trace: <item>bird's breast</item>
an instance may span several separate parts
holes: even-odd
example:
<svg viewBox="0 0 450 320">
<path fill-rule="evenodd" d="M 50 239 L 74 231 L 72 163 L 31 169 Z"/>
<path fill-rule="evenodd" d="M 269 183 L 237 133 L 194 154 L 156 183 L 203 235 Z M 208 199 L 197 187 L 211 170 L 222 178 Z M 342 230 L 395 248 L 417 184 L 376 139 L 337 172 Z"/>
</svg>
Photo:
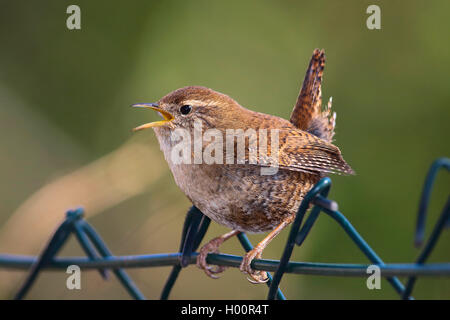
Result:
<svg viewBox="0 0 450 320">
<path fill-rule="evenodd" d="M 275 175 L 261 175 L 261 169 L 258 165 L 242 164 L 212 164 L 176 163 L 172 157 L 174 144 L 170 141 L 170 137 L 160 135 L 158 139 L 162 150 L 177 185 L 190 200 L 196 206 L 206 215 L 216 222 L 230 228 L 253 233 L 263 232 L 271 230 L 289 215 L 295 214 L 304 196 L 318 180 L 319 176 L 302 172 L 279 169 Z"/>
</svg>

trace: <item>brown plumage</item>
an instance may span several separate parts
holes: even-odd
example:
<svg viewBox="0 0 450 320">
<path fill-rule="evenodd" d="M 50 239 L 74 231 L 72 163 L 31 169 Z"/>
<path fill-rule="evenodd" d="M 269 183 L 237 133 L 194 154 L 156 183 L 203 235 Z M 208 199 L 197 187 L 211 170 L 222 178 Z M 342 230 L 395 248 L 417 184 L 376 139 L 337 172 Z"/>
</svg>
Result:
<svg viewBox="0 0 450 320">
<path fill-rule="evenodd" d="M 212 278 L 225 268 L 212 268 L 206 264 L 206 255 L 211 252 L 217 252 L 221 243 L 240 232 L 251 232 L 255 233 L 270 231 L 269 235 L 244 257 L 241 267 L 254 281 L 259 283 L 267 280 L 267 273 L 252 270 L 250 266 L 252 260 L 260 257 L 265 246 L 285 227 L 292 221 L 303 197 L 320 178 L 329 173 L 352 174 L 352 170 L 342 157 L 339 149 L 331 143 L 334 132 L 334 122 L 335 116 L 330 114 L 330 104 L 325 110 L 321 110 L 321 85 L 324 62 L 324 51 L 315 50 L 290 121 L 277 117 L 245 109 L 228 96 L 204 87 L 186 87 L 174 91 L 153 104 L 139 104 L 134 106 L 151 108 L 158 111 L 165 120 L 140 126 L 137 130 L 153 127 L 163 152 L 177 184 L 195 206 L 214 221 L 232 229 L 229 233 L 214 239 L 202 247 L 196 264 Z M 183 129 L 191 141 L 195 140 L 198 123 L 202 124 L 200 132 L 205 134 L 213 128 L 215 133 L 214 138 L 200 140 L 200 155 L 213 155 L 216 162 L 208 163 L 196 160 L 196 146 L 182 149 L 187 155 L 182 163 L 174 160 L 174 153 L 178 153 L 179 140 L 174 140 L 172 134 L 178 129 Z M 239 155 L 239 140 L 235 138 L 229 146 L 233 151 L 230 157 L 226 157 L 226 152 L 216 148 L 222 135 L 225 149 L 225 138 L 231 129 L 235 133 L 240 129 L 248 135 L 243 138 L 244 153 Z M 252 135 L 253 131 L 258 133 L 267 132 L 267 153 L 256 152 L 256 145 L 259 149 L 265 140 L 261 135 Z M 269 175 L 262 174 L 262 168 L 276 169 Z"/>
<path fill-rule="evenodd" d="M 323 73 L 325 62 L 325 55 L 323 50 L 315 49 L 312 56 L 302 87 L 290 118 L 290 122 L 298 128 L 309 132 L 329 142 L 331 142 L 334 135 L 334 131 L 336 115 L 335 113 L 331 114 L 331 98 L 326 108 L 322 111 L 322 97 L 321 86 Z"/>
</svg>

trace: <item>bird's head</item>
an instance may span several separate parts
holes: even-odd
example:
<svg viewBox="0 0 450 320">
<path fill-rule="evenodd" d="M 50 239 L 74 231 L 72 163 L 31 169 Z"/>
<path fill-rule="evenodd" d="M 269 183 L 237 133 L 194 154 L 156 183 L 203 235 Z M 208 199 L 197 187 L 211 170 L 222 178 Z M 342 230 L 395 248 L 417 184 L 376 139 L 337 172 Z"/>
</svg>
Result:
<svg viewBox="0 0 450 320">
<path fill-rule="evenodd" d="M 133 107 L 147 108 L 155 110 L 162 116 L 163 120 L 147 123 L 133 129 L 137 131 L 149 128 L 154 128 L 157 134 L 164 132 L 170 133 L 170 131 L 178 128 L 182 128 L 190 131 L 194 129 L 195 120 L 200 120 L 205 128 L 204 129 L 233 127 L 232 123 L 236 121 L 236 115 L 240 114 L 239 110 L 245 110 L 237 102 L 228 96 L 208 88 L 196 86 L 191 86 L 178 89 L 168 94 L 155 103 L 142 103 L 133 105 Z"/>
</svg>

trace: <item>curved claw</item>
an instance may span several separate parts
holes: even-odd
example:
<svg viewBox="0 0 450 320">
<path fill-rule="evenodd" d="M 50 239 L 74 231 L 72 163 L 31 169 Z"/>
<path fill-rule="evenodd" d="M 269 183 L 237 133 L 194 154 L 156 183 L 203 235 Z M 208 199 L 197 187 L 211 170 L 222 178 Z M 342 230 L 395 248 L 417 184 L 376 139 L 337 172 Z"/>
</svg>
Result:
<svg viewBox="0 0 450 320">
<path fill-rule="evenodd" d="M 267 273 L 265 271 L 257 270 L 253 270 L 251 267 L 251 263 L 256 257 L 256 259 L 260 259 L 262 254 L 262 249 L 255 247 L 255 248 L 248 252 L 247 253 L 244 257 L 242 262 L 240 268 L 241 271 L 248 274 L 247 280 L 252 283 L 254 284 L 258 284 L 265 283 L 269 280 L 268 277 Z"/>
<path fill-rule="evenodd" d="M 219 253 L 218 247 L 224 242 L 217 238 L 212 240 L 206 244 L 201 248 L 197 257 L 197 264 L 196 262 L 197 267 L 203 270 L 210 278 L 216 279 L 220 278 L 216 275 L 225 271 L 226 267 L 224 266 L 214 266 L 209 265 L 206 261 L 207 255 L 210 253 Z"/>
<path fill-rule="evenodd" d="M 266 283 L 269 279 L 266 272 L 264 271 L 260 273 L 249 274 L 252 278 L 251 280 L 248 276 L 247 279 L 248 281 L 253 284 L 259 284 Z"/>
<path fill-rule="evenodd" d="M 209 276 L 209 277 L 215 279 L 219 279 L 220 277 L 216 275 L 222 273 L 226 268 L 222 266 L 218 266 L 214 267 L 211 266 L 206 264 L 206 266 L 199 267 Z"/>
</svg>

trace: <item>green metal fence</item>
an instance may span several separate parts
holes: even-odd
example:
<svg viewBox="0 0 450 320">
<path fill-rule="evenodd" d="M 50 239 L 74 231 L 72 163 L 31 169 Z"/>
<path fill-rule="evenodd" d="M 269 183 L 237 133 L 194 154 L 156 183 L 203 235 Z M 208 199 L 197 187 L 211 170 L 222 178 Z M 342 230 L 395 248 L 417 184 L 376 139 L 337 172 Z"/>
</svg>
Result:
<svg viewBox="0 0 450 320">
<path fill-rule="evenodd" d="M 257 259 L 252 262 L 252 268 L 275 273 L 270 275 L 267 284 L 269 288 L 268 299 L 286 299 L 278 287 L 285 273 L 331 276 L 352 276 L 367 277 L 368 264 L 346 264 L 324 263 L 294 262 L 290 260 L 294 247 L 303 243 L 321 212 L 331 217 L 346 233 L 366 256 L 370 262 L 380 268 L 381 276 L 385 277 L 402 299 L 413 299 L 412 292 L 418 276 L 450 276 L 450 263 L 424 264 L 434 248 L 443 229 L 450 226 L 450 195 L 429 238 L 425 241 L 425 227 L 427 210 L 434 183 L 438 172 L 442 169 L 450 170 L 450 158 L 440 158 L 433 163 L 426 178 L 420 201 L 414 242 L 417 247 L 425 244 L 415 263 L 393 264 L 385 264 L 338 209 L 337 203 L 327 198 L 332 182 L 328 177 L 320 180 L 305 197 L 300 206 L 292 226 L 280 260 L 271 260 Z M 136 299 L 146 299 L 124 269 L 136 267 L 149 267 L 172 266 L 172 270 L 161 294 L 161 299 L 167 299 L 183 268 L 195 263 L 197 255 L 196 251 L 209 227 L 210 219 L 204 215 L 194 206 L 187 212 L 178 253 L 128 256 L 114 256 L 98 234 L 83 218 L 83 209 L 69 210 L 65 219 L 50 239 L 39 257 L 15 255 L 0 254 L 0 267 L 29 270 L 29 275 L 14 298 L 23 299 L 42 270 L 51 268 L 64 269 L 71 265 L 77 265 L 83 269 L 97 269 L 103 278 L 108 279 L 108 274 L 111 270 L 131 296 Z M 72 233 L 74 234 L 86 254 L 86 257 L 55 257 Z M 232 267 L 239 267 L 242 260 L 240 256 L 221 254 L 209 254 L 206 261 L 210 264 Z M 238 238 L 245 251 L 252 250 L 252 245 L 244 233 L 239 233 Z M 405 286 L 396 276 L 408 276 Z M 305 214 L 312 203 L 313 207 L 304 222 Z"/>
</svg>

